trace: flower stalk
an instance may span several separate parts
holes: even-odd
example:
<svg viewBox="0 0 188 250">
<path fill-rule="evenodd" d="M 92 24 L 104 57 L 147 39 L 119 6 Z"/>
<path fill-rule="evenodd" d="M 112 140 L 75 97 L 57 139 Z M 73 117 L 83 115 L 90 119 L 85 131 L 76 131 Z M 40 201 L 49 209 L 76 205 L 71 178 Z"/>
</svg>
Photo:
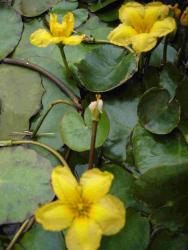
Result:
<svg viewBox="0 0 188 250">
<path fill-rule="evenodd" d="M 92 169 L 93 168 L 94 158 L 94 153 L 96 140 L 97 130 L 98 125 L 98 121 L 94 120 L 92 122 L 92 133 L 91 140 L 90 149 L 89 158 L 88 169 Z"/>
<path fill-rule="evenodd" d="M 11 250 L 17 241 L 18 239 L 27 227 L 30 222 L 30 220 L 33 220 L 33 217 L 32 217 L 29 219 L 25 220 L 14 236 L 13 238 L 7 247 L 6 250 Z"/>
<path fill-rule="evenodd" d="M 64 166 L 69 167 L 67 163 L 63 157 L 62 155 L 61 155 L 55 150 L 49 146 L 45 144 L 35 141 L 29 140 L 6 140 L 4 141 L 0 141 L 0 147 L 11 146 L 25 144 L 29 144 L 36 145 L 43 148 L 47 150 L 55 156 L 60 162 L 62 166 Z"/>
<path fill-rule="evenodd" d="M 102 114 L 103 101 L 99 98 L 101 98 L 100 94 L 97 94 L 96 97 L 97 100 L 93 102 L 90 103 L 89 108 L 91 112 L 92 118 L 92 129 L 91 140 L 90 149 L 89 158 L 88 169 L 92 169 L 93 167 L 94 157 L 94 153 L 96 141 L 97 131 L 98 124 L 100 117 L 101 112 Z"/>
<path fill-rule="evenodd" d="M 73 78 L 73 76 L 68 64 L 64 49 L 64 45 L 60 44 L 58 46 L 60 50 L 61 54 L 64 64 L 68 78 Z"/>
<path fill-rule="evenodd" d="M 66 104 L 74 107 L 74 104 L 71 102 L 67 100 L 58 100 L 56 101 L 55 101 L 51 103 L 46 111 L 43 116 L 38 123 L 32 134 L 32 138 L 35 138 L 39 130 L 43 123 L 43 122 L 47 116 L 54 106 L 58 105 L 59 104 Z"/>
</svg>

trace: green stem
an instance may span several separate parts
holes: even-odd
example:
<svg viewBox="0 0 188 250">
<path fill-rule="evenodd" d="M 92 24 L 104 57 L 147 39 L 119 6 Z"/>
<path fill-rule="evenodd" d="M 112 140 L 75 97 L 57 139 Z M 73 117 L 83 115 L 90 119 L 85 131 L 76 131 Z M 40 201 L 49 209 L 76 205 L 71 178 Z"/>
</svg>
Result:
<svg viewBox="0 0 188 250">
<path fill-rule="evenodd" d="M 166 36 L 163 49 L 163 65 L 165 65 L 167 61 L 167 55 L 168 41 L 168 36 Z"/>
<path fill-rule="evenodd" d="M 135 53 L 134 50 L 133 50 L 128 46 L 122 46 L 116 45 L 110 42 L 111 41 L 103 40 L 96 40 L 89 37 L 86 37 L 84 41 L 83 39 L 83 43 L 92 44 L 102 44 L 113 45 L 119 47 L 126 48 L 126 49 L 130 51 L 128 52 Z"/>
<path fill-rule="evenodd" d="M 57 100 L 51 103 L 41 119 L 40 120 L 37 125 L 33 132 L 32 137 L 32 138 L 36 137 L 37 134 L 43 122 L 49 113 L 55 105 L 62 104 L 66 104 L 72 106 L 74 106 L 73 103 L 67 100 Z"/>
<path fill-rule="evenodd" d="M 16 242 L 23 232 L 27 226 L 31 219 L 26 219 L 28 220 L 25 220 L 14 236 L 13 238 L 7 247 L 6 250 L 11 250 Z"/>
<path fill-rule="evenodd" d="M 64 45 L 60 44 L 58 46 L 60 50 L 63 61 L 66 69 L 67 74 L 69 78 L 72 78 L 73 76 L 68 64 L 66 56 L 64 50 Z"/>
<path fill-rule="evenodd" d="M 93 167 L 94 158 L 94 154 L 96 139 L 97 130 L 98 122 L 97 120 L 93 120 L 92 123 L 92 131 L 91 142 L 90 147 L 89 160 L 88 169 L 92 169 Z"/>
<path fill-rule="evenodd" d="M 4 141 L 0 141 L 0 146 L 10 146 L 24 144 L 31 144 L 36 145 L 43 148 L 47 150 L 51 153 L 60 161 L 63 166 L 69 167 L 67 163 L 61 155 L 55 150 L 49 146 L 45 144 L 35 141 L 29 140 L 6 140 Z"/>
</svg>

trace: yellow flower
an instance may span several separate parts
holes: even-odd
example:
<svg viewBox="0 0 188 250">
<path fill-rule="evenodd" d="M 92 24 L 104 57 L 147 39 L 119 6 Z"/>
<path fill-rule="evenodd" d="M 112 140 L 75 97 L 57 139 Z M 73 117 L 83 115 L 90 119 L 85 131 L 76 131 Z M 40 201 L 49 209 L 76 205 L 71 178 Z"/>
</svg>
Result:
<svg viewBox="0 0 188 250">
<path fill-rule="evenodd" d="M 113 179 L 113 175 L 107 171 L 103 172 L 96 168 L 87 171 L 81 176 L 79 184 L 69 169 L 70 168 L 58 166 L 52 171 L 52 185 L 55 193 L 58 198 L 58 200 L 45 205 L 39 208 L 35 214 L 37 222 L 41 223 L 46 230 L 59 231 L 68 228 L 65 233 L 65 239 L 68 250 L 96 250 L 99 248 L 102 235 L 111 235 L 115 234 L 121 230 L 125 224 L 125 208 L 123 204 L 119 199 L 112 195 L 108 194 Z"/>
<path fill-rule="evenodd" d="M 188 27 L 188 6 L 184 11 L 181 17 L 180 21 L 182 25 Z"/>
<path fill-rule="evenodd" d="M 61 24 L 57 20 L 57 15 L 55 14 L 50 14 L 50 32 L 44 29 L 39 29 L 35 31 L 35 32 L 31 34 L 30 39 L 31 44 L 32 44 L 39 47 L 46 47 L 51 44 L 55 44 L 60 43 L 71 45 L 76 45 L 81 43 L 84 37 L 84 35 L 75 35 L 71 36 L 72 33 L 74 28 L 74 17 L 72 13 L 68 12 L 64 17 Z"/>
<path fill-rule="evenodd" d="M 121 46 L 125 46 L 132 44 L 133 49 L 138 53 L 145 52 L 150 50 L 155 47 L 157 42 L 157 38 L 165 36 L 176 29 L 176 23 L 174 17 L 168 17 L 169 7 L 165 5 L 160 2 L 153 2 L 145 5 L 135 2 L 129 2 L 126 4 L 122 5 L 119 11 L 119 17 L 122 23 L 112 31 L 110 33 L 108 37 L 111 43 Z"/>
</svg>

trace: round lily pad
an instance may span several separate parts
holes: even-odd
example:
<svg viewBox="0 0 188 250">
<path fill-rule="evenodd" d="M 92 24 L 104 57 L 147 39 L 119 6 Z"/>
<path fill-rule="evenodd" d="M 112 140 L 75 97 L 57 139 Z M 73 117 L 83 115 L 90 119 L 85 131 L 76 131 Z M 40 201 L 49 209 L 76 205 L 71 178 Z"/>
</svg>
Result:
<svg viewBox="0 0 188 250">
<path fill-rule="evenodd" d="M 28 17 L 32 17 L 37 16 L 41 14 L 52 7 L 57 3 L 60 1 L 58 0 L 15 0 L 13 5 L 16 10 L 24 16 Z"/>
<path fill-rule="evenodd" d="M 180 120 L 180 106 L 177 100 L 170 100 L 170 97 L 168 92 L 164 89 L 157 88 L 153 88 L 147 91 L 146 91 L 142 97 L 138 106 L 138 112 L 139 120 L 142 125 L 146 129 L 151 132 L 157 134 L 167 134 L 171 132 L 178 124 Z"/>
<path fill-rule="evenodd" d="M 0 36 L 0 59 L 2 59 L 4 58 L 12 52 L 18 43 L 20 39 L 22 32 L 23 25 L 21 17 L 13 8 L 3 4 L 0 4 L 0 12 L 1 10 L 0 19 L 0 31 L 1 29 Z"/>
<path fill-rule="evenodd" d="M 78 77 L 82 85 L 87 89 L 94 92 L 103 92 L 108 91 L 115 88 L 124 83 L 133 76 L 133 74 L 137 71 L 138 61 L 137 56 L 133 53 L 129 53 L 126 49 L 120 48 L 116 46 L 110 45 L 102 45 L 88 53 L 85 58 L 80 61 L 77 65 L 78 71 Z"/>
<path fill-rule="evenodd" d="M 37 113 L 41 106 L 41 100 L 44 90 L 41 83 L 41 79 L 39 74 L 35 72 L 28 69 L 10 65 L 0 65 L 0 101 L 1 105 L 0 122 L 0 140 L 8 139 L 24 137 L 21 134 L 18 136 L 17 132 L 23 132 L 29 129 L 29 121 L 32 116 Z"/>
<path fill-rule="evenodd" d="M 39 205 L 45 203 L 49 201 L 53 198 L 53 194 L 51 190 L 50 179 L 52 168 L 50 161 L 38 154 L 33 150 L 20 146 L 16 147 L 2 148 L 0 150 L 0 205 L 1 206 L 0 213 L 0 224 L 3 224 L 20 222 L 31 216 Z"/>
<path fill-rule="evenodd" d="M 65 144 L 73 150 L 80 152 L 83 151 L 89 150 L 90 146 L 92 130 L 92 124 L 91 113 L 89 109 L 90 108 L 87 108 L 84 115 L 84 118 L 78 113 L 75 111 L 69 112 L 65 114 L 62 120 L 61 127 L 61 132 L 62 138 Z M 102 146 L 108 135 L 109 131 L 109 121 L 106 113 L 103 110 L 103 112 L 98 123 L 96 141 L 96 147 L 98 147 Z"/>
</svg>

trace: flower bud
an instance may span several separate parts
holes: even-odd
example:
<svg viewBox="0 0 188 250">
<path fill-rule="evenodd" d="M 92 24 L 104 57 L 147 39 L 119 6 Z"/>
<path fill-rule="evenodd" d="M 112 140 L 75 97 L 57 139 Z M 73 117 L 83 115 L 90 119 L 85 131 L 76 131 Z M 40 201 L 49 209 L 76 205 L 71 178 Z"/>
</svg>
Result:
<svg viewBox="0 0 188 250">
<path fill-rule="evenodd" d="M 188 27 L 188 6 L 184 11 L 181 17 L 180 21 L 182 25 Z"/>
<path fill-rule="evenodd" d="M 99 120 L 99 116 L 101 112 L 102 114 L 103 106 L 103 102 L 100 98 L 102 97 L 100 95 L 96 95 L 96 98 L 97 100 L 90 103 L 89 108 L 92 114 L 92 120 L 98 121 Z"/>
<path fill-rule="evenodd" d="M 171 5 L 169 6 L 172 11 L 174 12 L 174 16 L 177 18 L 179 18 L 181 14 L 181 9 L 179 8 L 179 4 L 177 3 L 173 6 Z"/>
</svg>

